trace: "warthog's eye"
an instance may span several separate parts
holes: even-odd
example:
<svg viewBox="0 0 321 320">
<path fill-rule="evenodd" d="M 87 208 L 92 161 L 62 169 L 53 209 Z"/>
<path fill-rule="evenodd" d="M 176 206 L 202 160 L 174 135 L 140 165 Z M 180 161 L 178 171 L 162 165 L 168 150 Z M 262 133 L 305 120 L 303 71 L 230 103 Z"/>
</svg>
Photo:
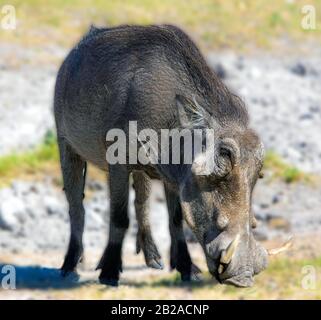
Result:
<svg viewBox="0 0 321 320">
<path fill-rule="evenodd" d="M 258 179 L 263 179 L 264 177 L 264 172 L 260 171 L 258 177 L 260 178 Z"/>
</svg>

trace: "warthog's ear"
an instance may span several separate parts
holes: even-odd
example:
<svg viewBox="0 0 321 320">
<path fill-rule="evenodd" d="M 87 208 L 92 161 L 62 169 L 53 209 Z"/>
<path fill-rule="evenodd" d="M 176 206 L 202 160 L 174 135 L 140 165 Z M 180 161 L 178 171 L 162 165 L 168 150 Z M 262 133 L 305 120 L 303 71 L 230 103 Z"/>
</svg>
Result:
<svg viewBox="0 0 321 320">
<path fill-rule="evenodd" d="M 192 165 L 192 172 L 196 175 L 206 176 L 211 175 L 217 177 L 224 177 L 239 163 L 240 159 L 240 151 L 239 147 L 234 139 L 229 138 L 225 138 L 216 142 L 214 149 L 209 152 L 203 152 L 198 155 L 195 159 Z"/>
<path fill-rule="evenodd" d="M 209 127 L 211 122 L 211 117 L 209 113 L 202 107 L 198 103 L 194 95 L 191 100 L 181 95 L 176 95 L 176 102 L 180 124 L 184 128 L 197 128 L 195 127 L 202 128 Z"/>
<path fill-rule="evenodd" d="M 235 166 L 239 164 L 240 160 L 240 156 L 241 156 L 239 147 L 235 140 L 231 138 L 223 138 L 217 145 L 216 151 L 215 154 L 215 165 L 214 170 L 217 176 L 224 176 L 230 172 Z"/>
</svg>

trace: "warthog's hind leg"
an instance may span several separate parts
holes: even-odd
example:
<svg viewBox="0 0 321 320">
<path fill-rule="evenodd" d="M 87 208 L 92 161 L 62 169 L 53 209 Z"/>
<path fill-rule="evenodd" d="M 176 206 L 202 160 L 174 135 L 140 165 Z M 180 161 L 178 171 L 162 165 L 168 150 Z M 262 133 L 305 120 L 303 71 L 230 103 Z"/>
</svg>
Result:
<svg viewBox="0 0 321 320">
<path fill-rule="evenodd" d="M 128 196 L 129 180 L 128 178 L 129 174 L 126 166 L 116 165 L 109 165 L 109 176 L 110 200 L 110 224 L 108 244 L 102 257 L 98 265 L 97 269 L 101 269 L 101 273 L 99 277 L 100 282 L 107 285 L 118 286 L 119 274 L 122 270 L 122 260 L 121 255 L 123 240 L 129 225 L 128 210 Z"/>
<path fill-rule="evenodd" d="M 149 267 L 157 269 L 163 269 L 163 264 L 159 253 L 152 236 L 151 231 L 149 217 L 149 204 L 149 198 L 151 190 L 151 183 L 150 179 L 146 174 L 142 172 L 137 171 L 133 173 L 133 186 L 135 190 L 135 206 L 136 216 L 138 224 L 138 229 L 136 245 L 136 250 L 138 254 L 142 248 L 145 257 L 146 265 Z"/>
<path fill-rule="evenodd" d="M 65 193 L 69 206 L 70 228 L 70 238 L 69 245 L 61 271 L 63 276 L 65 276 L 71 272 L 75 271 L 77 264 L 82 259 L 83 249 L 82 239 L 84 228 L 84 217 L 85 213 L 83 205 L 83 196 L 85 181 L 86 162 L 81 159 L 79 155 L 76 154 L 63 138 L 58 137 L 58 141 L 63 179 Z"/>
</svg>

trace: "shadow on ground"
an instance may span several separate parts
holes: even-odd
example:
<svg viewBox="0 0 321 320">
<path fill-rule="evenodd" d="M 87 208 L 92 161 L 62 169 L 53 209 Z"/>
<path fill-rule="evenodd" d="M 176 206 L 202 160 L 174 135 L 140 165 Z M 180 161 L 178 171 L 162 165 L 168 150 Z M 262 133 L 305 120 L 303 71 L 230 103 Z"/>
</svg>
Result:
<svg viewBox="0 0 321 320">
<path fill-rule="evenodd" d="M 15 271 L 16 283 L 15 282 L 16 289 L 36 289 L 40 290 L 55 289 L 73 289 L 92 284 L 99 284 L 97 280 L 82 280 L 77 273 L 73 273 L 64 278 L 62 277 L 59 269 L 53 268 L 43 267 L 36 265 L 25 266 L 0 263 L 0 283 L 3 281 L 7 282 L 9 273 L 4 266 L 9 266 L 14 267 Z M 136 288 L 142 288 L 146 287 L 153 288 L 161 287 L 192 288 L 211 286 L 218 284 L 214 279 L 204 279 L 200 281 L 184 282 L 181 281 L 177 272 L 176 275 L 164 278 L 165 277 L 156 278 L 151 281 L 139 280 L 133 281 L 125 277 L 121 277 L 120 286 L 128 286 Z M 144 269 L 144 266 L 136 266 L 129 269 Z M 107 290 L 112 287 L 105 286 L 99 290 Z"/>
<path fill-rule="evenodd" d="M 79 276 L 75 273 L 73 273 L 68 276 L 64 278 L 61 275 L 59 269 L 42 267 L 36 265 L 28 266 L 20 266 L 9 264 L 7 265 L 14 267 L 15 271 L 16 283 L 16 289 L 67 289 L 76 288 L 85 285 L 89 283 L 89 281 L 79 281 Z M 9 273 L 10 271 L 5 268 L 6 264 L 0 264 L 0 283 L 9 281 Z"/>
<path fill-rule="evenodd" d="M 131 287 L 140 288 L 162 288 L 160 287 L 167 288 L 202 288 L 209 287 L 213 288 L 214 286 L 219 285 L 217 281 L 213 279 L 208 279 L 197 281 L 183 282 L 179 279 L 165 278 L 161 278 L 160 280 L 152 281 L 143 281 L 137 282 L 128 280 L 124 280 L 119 284 Z"/>
</svg>

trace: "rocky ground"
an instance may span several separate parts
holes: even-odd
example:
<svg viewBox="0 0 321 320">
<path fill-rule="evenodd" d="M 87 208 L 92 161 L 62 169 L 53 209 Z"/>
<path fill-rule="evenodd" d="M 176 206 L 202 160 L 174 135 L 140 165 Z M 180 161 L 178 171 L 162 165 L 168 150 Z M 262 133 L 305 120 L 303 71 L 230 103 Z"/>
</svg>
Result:
<svg viewBox="0 0 321 320">
<path fill-rule="evenodd" d="M 273 149 L 287 161 L 304 171 L 320 175 L 321 170 L 321 56 L 313 55 L 299 58 L 270 56 L 261 53 L 254 56 L 241 56 L 231 53 L 209 54 L 209 62 L 228 85 L 246 101 L 251 117 L 253 126 L 260 134 L 267 149 Z M 0 103 L 0 156 L 15 151 L 26 150 L 42 141 L 46 132 L 54 127 L 52 111 L 52 97 L 57 66 L 53 64 L 37 66 L 33 60 L 33 52 L 19 50 L 10 46 L 3 46 L 0 52 Z M 69 231 L 67 206 L 61 187 L 56 185 L 52 176 L 48 176 L 36 181 L 25 181 L 18 177 L 12 184 L 0 189 L 0 245 L 1 253 L 17 256 L 30 252 L 40 255 L 51 252 L 62 258 L 67 245 Z M 315 185 L 299 183 L 287 184 L 277 180 L 270 181 L 266 179 L 258 183 L 253 199 L 253 208 L 259 223 L 255 236 L 260 240 L 285 239 L 291 234 L 298 237 L 311 234 L 321 234 L 321 189 Z M 85 248 L 89 250 L 102 252 L 107 240 L 108 230 L 108 199 L 105 184 L 99 181 L 89 180 L 85 202 L 86 214 Z M 167 215 L 162 186 L 156 182 L 153 187 L 153 197 L 151 209 L 152 228 L 155 240 L 164 256 L 168 254 L 169 239 Z M 135 249 L 136 224 L 133 207 L 134 191 L 130 192 L 130 203 L 131 227 L 127 236 L 125 253 L 132 254 Z M 54 48 L 52 51 L 57 54 L 58 60 L 64 56 L 64 50 Z M 191 234 L 187 231 L 188 239 L 193 240 Z"/>
<path fill-rule="evenodd" d="M 0 226 L 1 234 L 0 249 L 18 254 L 26 248 L 37 252 L 45 252 L 49 249 L 54 250 L 65 250 L 68 242 L 69 229 L 67 204 L 61 188 L 54 185 L 51 179 L 47 178 L 42 181 L 33 182 L 16 180 L 11 186 L 0 189 Z M 254 233 L 259 240 L 285 239 L 292 235 L 293 236 L 321 232 L 321 219 L 320 208 L 321 190 L 299 184 L 291 185 L 284 183 L 262 183 L 257 186 L 254 194 L 253 207 L 258 222 L 258 226 Z M 88 194 L 85 200 L 86 216 L 85 246 L 92 249 L 98 249 L 102 251 L 106 243 L 108 231 L 108 192 L 104 183 L 89 180 L 88 187 Z M 153 194 L 151 204 L 151 224 L 155 240 L 162 251 L 167 251 L 169 247 L 169 240 L 167 212 L 162 185 L 155 181 L 153 188 Z M 130 205 L 131 227 L 128 233 L 126 247 L 133 253 L 135 249 L 135 239 L 137 227 L 133 203 L 135 196 L 131 189 L 130 198 Z M 186 229 L 187 236 L 190 241 L 194 241 L 192 234 Z"/>
</svg>

